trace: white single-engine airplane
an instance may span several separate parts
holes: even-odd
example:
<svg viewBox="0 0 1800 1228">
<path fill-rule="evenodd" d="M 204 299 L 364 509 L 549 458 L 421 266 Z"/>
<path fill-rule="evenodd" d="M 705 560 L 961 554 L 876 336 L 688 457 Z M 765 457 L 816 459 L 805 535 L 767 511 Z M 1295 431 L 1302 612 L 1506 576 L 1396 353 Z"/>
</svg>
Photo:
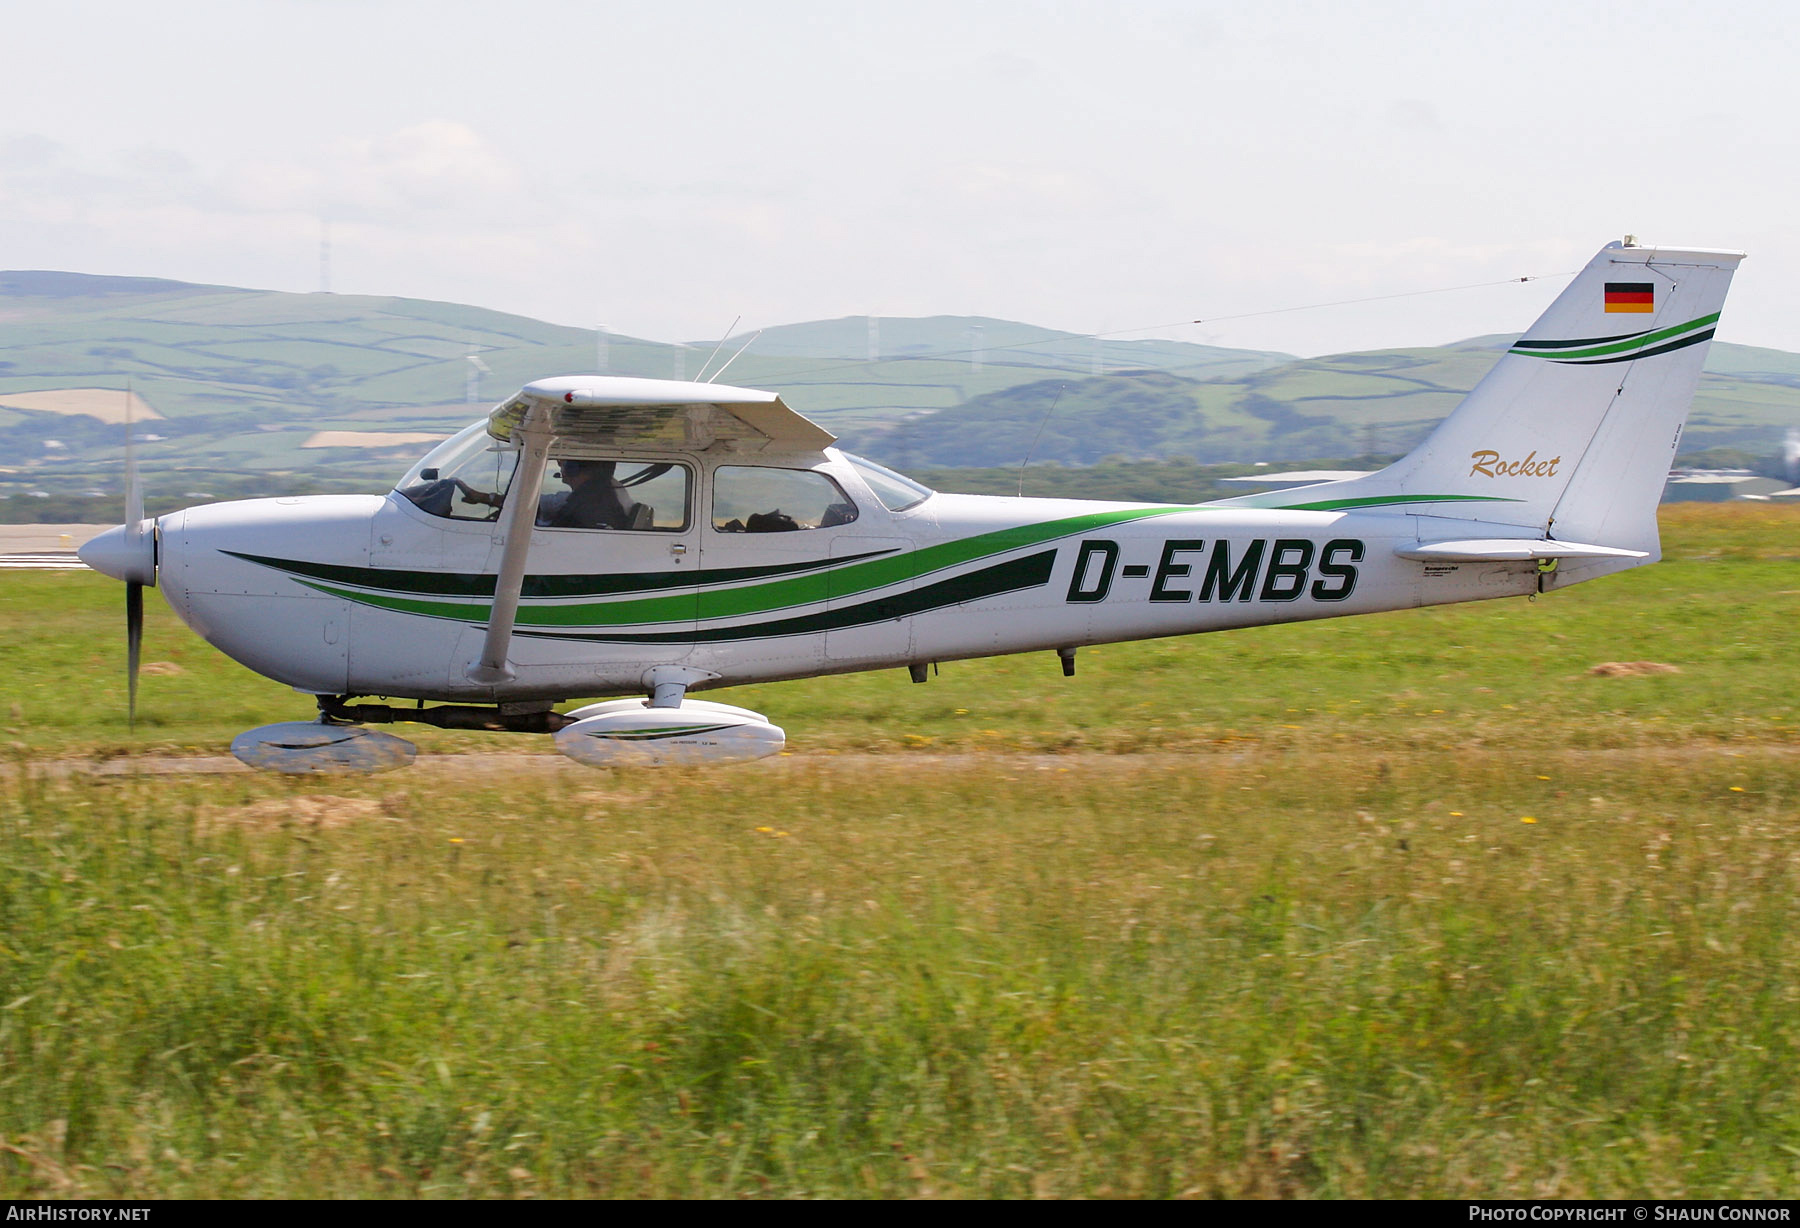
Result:
<svg viewBox="0 0 1800 1228">
<path fill-rule="evenodd" d="M 421 460 L 389 495 L 275 498 L 200 506 L 146 521 L 133 479 L 127 520 L 81 549 L 88 565 L 126 583 L 133 694 L 145 585 L 160 586 L 177 614 L 216 647 L 257 672 L 318 698 L 318 720 L 265 726 L 236 738 L 232 752 L 252 766 L 286 772 L 380 770 L 412 761 L 412 744 L 365 726 L 397 721 L 551 734 L 561 753 L 595 766 L 741 762 L 776 752 L 786 735 L 759 713 L 690 697 L 705 688 L 905 665 L 920 682 L 930 662 L 1039 650 L 1055 651 L 1070 674 L 1078 646 L 1541 592 L 1657 560 L 1656 508 L 1740 252 L 1641 247 L 1629 242 L 1604 248 L 1420 447 L 1386 470 L 1357 478 L 1191 506 L 937 494 L 885 468 L 831 448 L 835 438 L 767 392 L 689 382 L 576 375 L 533 382 Z M 629 696 L 558 712 L 571 697 Z M 413 699 L 417 707 L 352 701 L 368 697 Z"/>
</svg>

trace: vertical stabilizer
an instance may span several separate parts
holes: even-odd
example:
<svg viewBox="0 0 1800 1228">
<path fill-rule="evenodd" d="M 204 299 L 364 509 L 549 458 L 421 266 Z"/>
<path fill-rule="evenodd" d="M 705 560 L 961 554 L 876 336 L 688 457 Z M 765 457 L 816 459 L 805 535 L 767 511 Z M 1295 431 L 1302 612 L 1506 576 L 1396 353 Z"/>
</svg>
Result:
<svg viewBox="0 0 1800 1228">
<path fill-rule="evenodd" d="M 1538 320 L 1419 447 L 1390 468 L 1366 477 L 1233 501 L 1264 506 L 1327 508 L 1376 507 L 1527 529 L 1558 539 L 1657 553 L 1656 508 L 1740 252 L 1642 247 L 1613 243 L 1598 253 Z"/>
</svg>

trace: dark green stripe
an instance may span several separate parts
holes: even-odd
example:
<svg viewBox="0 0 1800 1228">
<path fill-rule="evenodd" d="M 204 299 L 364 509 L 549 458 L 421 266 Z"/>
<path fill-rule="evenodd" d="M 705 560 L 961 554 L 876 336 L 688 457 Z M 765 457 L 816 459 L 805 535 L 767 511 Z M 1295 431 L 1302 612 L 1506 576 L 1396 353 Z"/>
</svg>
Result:
<svg viewBox="0 0 1800 1228">
<path fill-rule="evenodd" d="M 522 584 L 522 598 L 572 598 L 684 589 L 790 575 L 858 562 L 894 552 L 891 548 L 836 558 L 751 567 L 617 574 L 528 575 Z M 429 595 L 493 597 L 496 575 L 371 568 L 288 560 L 231 551 L 221 551 L 236 558 L 297 575 L 395 593 Z"/>
<path fill-rule="evenodd" d="M 531 637 L 597 643 L 651 644 L 700 642 L 709 643 L 768 638 L 835 631 L 912 616 L 1001 594 L 1042 586 L 1049 581 L 1058 551 L 1052 549 L 905 592 L 843 608 L 749 624 L 633 634 L 543 632 L 517 628 L 514 634 Z"/>
<path fill-rule="evenodd" d="M 682 726 L 654 729 L 611 732 L 584 731 L 582 736 L 609 740 L 632 741 L 662 740 L 687 735 L 712 732 L 735 727 L 721 724 L 710 725 Z"/>
<path fill-rule="evenodd" d="M 1523 342 L 1516 344 L 1509 353 L 1532 357 L 1550 358 L 1560 362 L 1567 362 L 1577 359 L 1593 359 L 1615 354 L 1628 354 L 1633 357 L 1645 356 L 1635 351 L 1679 336 L 1697 329 L 1708 328 L 1718 321 L 1720 314 L 1716 312 L 1685 323 L 1658 330 L 1631 335 L 1629 339 L 1558 353 L 1542 353 L 1528 350 Z"/>
<path fill-rule="evenodd" d="M 1511 348 L 1515 350 L 1530 349 L 1557 349 L 1580 348 L 1636 339 L 1644 337 L 1653 330 L 1647 329 L 1629 334 L 1585 339 L 1559 340 L 1538 340 L 1521 338 Z"/>
<path fill-rule="evenodd" d="M 1055 539 L 1143 519 L 1184 513 L 1199 509 L 1180 506 L 1148 506 L 1084 514 L 1002 529 L 864 560 L 823 574 L 791 576 L 736 588 L 716 588 L 691 594 L 633 598 L 602 604 L 520 606 L 517 627 L 573 627 L 692 622 L 752 616 L 814 604 L 913 581 L 922 575 Z M 441 602 L 401 595 L 356 592 L 302 579 L 300 583 L 330 595 L 383 609 L 481 623 L 489 616 L 487 604 Z"/>
<path fill-rule="evenodd" d="M 1333 511 L 1396 505 L 1428 503 L 1486 502 L 1519 502 L 1523 500 L 1489 496 L 1457 495 L 1419 495 L 1415 496 L 1370 496 L 1281 505 L 1266 510 Z"/>
<path fill-rule="evenodd" d="M 1717 330 L 1709 328 L 1702 333 L 1646 350 L 1606 358 L 1590 359 L 1552 359 L 1563 365 L 1603 365 L 1646 358 L 1676 351 L 1711 339 Z"/>
</svg>

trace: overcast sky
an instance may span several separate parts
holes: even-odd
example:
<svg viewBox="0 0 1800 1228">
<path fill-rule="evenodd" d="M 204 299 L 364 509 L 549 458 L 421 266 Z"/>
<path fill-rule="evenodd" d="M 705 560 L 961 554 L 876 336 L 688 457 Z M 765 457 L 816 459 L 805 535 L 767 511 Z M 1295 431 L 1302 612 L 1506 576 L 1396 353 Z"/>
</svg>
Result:
<svg viewBox="0 0 1800 1228">
<path fill-rule="evenodd" d="M 0 139 L 0 266 L 150 276 L 296 291 L 319 289 L 321 219 L 329 221 L 333 290 L 451 300 L 663 340 L 713 339 L 741 314 L 744 328 L 842 315 L 984 314 L 1086 333 L 1111 330 L 1313 354 L 1522 330 L 1563 283 L 1560 278 L 1230 321 L 1217 317 L 1573 271 L 1604 242 L 1633 232 L 1647 241 L 1749 250 L 1719 333 L 1723 340 L 1800 350 L 1791 286 L 1798 285 L 1795 18 L 1777 4 L 1609 3 L 1041 3 L 603 3 L 334 0 L 169 0 L 157 5 L 76 1 L 11 9 Z"/>
</svg>

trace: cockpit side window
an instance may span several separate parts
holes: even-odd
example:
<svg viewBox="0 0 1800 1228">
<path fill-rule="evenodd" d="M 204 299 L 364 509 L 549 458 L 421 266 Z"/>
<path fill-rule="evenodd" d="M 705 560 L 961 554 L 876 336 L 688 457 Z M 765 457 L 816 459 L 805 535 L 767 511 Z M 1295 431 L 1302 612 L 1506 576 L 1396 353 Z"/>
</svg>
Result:
<svg viewBox="0 0 1800 1228">
<path fill-rule="evenodd" d="M 489 521 L 497 519 L 517 464 L 517 448 L 492 439 L 483 421 L 463 430 L 431 451 L 402 478 L 395 491 L 429 514 L 452 519 Z"/>
<path fill-rule="evenodd" d="M 546 469 L 535 520 L 538 527 L 676 532 L 687 529 L 691 470 L 680 463 L 623 459 L 552 456 Z"/>
<path fill-rule="evenodd" d="M 714 472 L 712 521 L 715 531 L 735 533 L 781 532 L 825 528 L 850 523 L 859 515 L 855 504 L 836 481 L 820 471 L 751 466 L 721 466 Z"/>
</svg>

